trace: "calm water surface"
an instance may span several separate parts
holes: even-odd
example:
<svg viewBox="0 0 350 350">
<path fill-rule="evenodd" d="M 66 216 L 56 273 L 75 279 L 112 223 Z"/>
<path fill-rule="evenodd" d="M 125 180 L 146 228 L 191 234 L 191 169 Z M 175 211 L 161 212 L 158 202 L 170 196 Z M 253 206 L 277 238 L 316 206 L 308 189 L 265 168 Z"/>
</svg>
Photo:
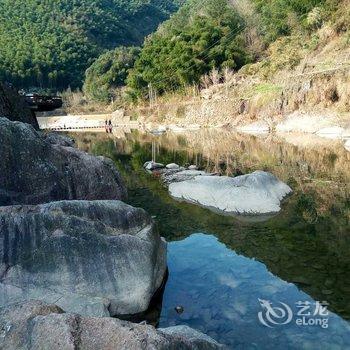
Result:
<svg viewBox="0 0 350 350">
<path fill-rule="evenodd" d="M 168 252 L 169 278 L 165 288 L 159 326 L 163 327 L 180 324 L 186 324 L 205 333 L 233 349 L 350 349 L 350 204 L 350 155 L 340 142 L 323 140 L 301 135 L 288 135 L 283 138 L 274 136 L 258 137 L 236 134 L 226 131 L 205 131 L 157 136 L 117 129 L 114 135 L 98 134 L 74 134 L 80 148 L 95 154 L 104 155 L 114 159 L 127 184 L 130 204 L 144 208 L 156 219 L 160 233 L 169 241 Z M 260 169 L 272 172 L 292 187 L 294 192 L 284 205 L 282 212 L 275 217 L 261 223 L 250 223 L 219 215 L 203 208 L 173 200 L 158 178 L 144 172 L 142 164 L 152 158 L 153 153 L 161 163 L 195 164 L 208 171 L 234 176 Z M 175 311 L 175 306 L 183 306 L 184 312 L 179 314 Z M 321 307 L 319 301 L 327 305 L 329 314 Z"/>
</svg>

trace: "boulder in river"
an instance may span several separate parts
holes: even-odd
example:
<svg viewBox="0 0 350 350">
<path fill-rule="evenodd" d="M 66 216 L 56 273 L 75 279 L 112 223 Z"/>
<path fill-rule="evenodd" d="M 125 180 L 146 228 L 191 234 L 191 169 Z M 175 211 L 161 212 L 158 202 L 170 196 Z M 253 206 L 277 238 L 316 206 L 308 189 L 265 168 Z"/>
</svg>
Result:
<svg viewBox="0 0 350 350">
<path fill-rule="evenodd" d="M 136 324 L 109 317 L 98 318 L 81 316 L 73 313 L 66 313 L 56 305 L 33 301 L 26 303 L 16 304 L 0 310 L 0 348 L 8 350 L 33 349 L 71 350 L 75 349 L 94 350 L 137 350 L 141 349 L 174 350 L 210 350 L 223 349 L 223 347 L 211 338 L 188 327 L 173 327 L 176 329 L 167 329 L 157 330 L 150 325 Z"/>
<path fill-rule="evenodd" d="M 73 147 L 71 141 L 63 136 L 53 135 L 49 136 L 37 131 L 30 125 L 18 122 L 12 122 L 5 118 L 0 118 L 0 157 L 1 161 L 0 184 L 0 205 L 27 204 L 36 204 L 60 200 L 70 200 L 83 199 L 87 200 L 112 199 L 126 199 L 126 189 L 118 172 L 113 162 L 109 158 L 92 156 Z"/>
<path fill-rule="evenodd" d="M 36 299 L 55 304 L 70 312 L 75 312 L 85 315 L 102 316 L 133 315 L 146 311 L 153 296 L 161 286 L 166 272 L 166 243 L 155 230 L 153 221 L 144 210 L 134 208 L 119 201 L 63 201 L 33 206 L 13 206 L 0 208 L 0 255 L 2 259 L 0 266 L 0 307 L 16 302 Z"/>
<path fill-rule="evenodd" d="M 279 212 L 281 208 L 281 201 L 286 195 L 292 192 L 290 187 L 277 179 L 274 175 L 261 171 L 257 171 L 251 174 L 236 177 L 218 176 L 196 176 L 190 180 L 171 183 L 169 186 L 169 192 L 173 197 L 206 207 L 226 214 L 249 215 L 253 216 L 273 214 Z"/>
</svg>

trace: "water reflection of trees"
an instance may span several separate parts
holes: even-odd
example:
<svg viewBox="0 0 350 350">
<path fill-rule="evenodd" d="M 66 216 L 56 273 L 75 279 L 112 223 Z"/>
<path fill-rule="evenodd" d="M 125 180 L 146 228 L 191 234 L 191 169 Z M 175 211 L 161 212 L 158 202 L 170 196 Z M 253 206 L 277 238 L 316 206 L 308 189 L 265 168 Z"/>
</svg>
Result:
<svg viewBox="0 0 350 350">
<path fill-rule="evenodd" d="M 105 135 L 86 137 L 84 141 L 79 138 L 78 145 L 94 153 L 108 156 L 115 160 L 127 183 L 129 191 L 129 203 L 144 208 L 156 217 L 161 234 L 169 240 L 181 239 L 194 232 L 205 232 L 215 234 L 225 244 L 239 253 L 265 263 L 271 272 L 283 279 L 297 284 L 315 299 L 329 301 L 331 309 L 346 318 L 350 318 L 350 205 L 349 192 L 350 169 L 349 154 L 342 148 L 341 144 L 318 141 L 310 145 L 308 141 L 292 139 L 293 143 L 284 141 L 276 137 L 260 138 L 238 135 L 226 132 L 208 132 L 185 135 L 168 135 L 157 138 L 157 160 L 165 163 L 176 162 L 180 164 L 195 163 L 211 171 L 233 174 L 244 173 L 258 169 L 264 169 L 270 171 L 291 184 L 295 193 L 287 202 L 281 214 L 264 223 L 247 224 L 230 217 L 224 217 L 195 206 L 176 202 L 170 198 L 166 190 L 158 180 L 151 177 L 143 171 L 142 164 L 151 157 L 153 136 L 135 133 L 126 135 L 124 140 L 106 139 Z"/>
</svg>

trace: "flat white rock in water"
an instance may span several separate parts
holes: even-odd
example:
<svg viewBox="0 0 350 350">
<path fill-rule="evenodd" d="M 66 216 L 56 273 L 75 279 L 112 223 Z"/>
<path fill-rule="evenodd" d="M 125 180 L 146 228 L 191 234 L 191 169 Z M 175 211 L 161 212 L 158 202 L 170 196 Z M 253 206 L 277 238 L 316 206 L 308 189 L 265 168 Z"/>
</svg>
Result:
<svg viewBox="0 0 350 350">
<path fill-rule="evenodd" d="M 257 171 L 253 173 L 233 178 L 224 176 L 220 177 L 216 176 L 197 176 L 190 180 L 170 184 L 169 191 L 173 197 L 206 207 L 224 212 L 228 214 L 249 215 L 263 215 L 276 213 L 280 211 L 281 200 L 288 194 L 292 192 L 290 187 L 277 179 L 274 175 L 261 171 Z"/>
</svg>

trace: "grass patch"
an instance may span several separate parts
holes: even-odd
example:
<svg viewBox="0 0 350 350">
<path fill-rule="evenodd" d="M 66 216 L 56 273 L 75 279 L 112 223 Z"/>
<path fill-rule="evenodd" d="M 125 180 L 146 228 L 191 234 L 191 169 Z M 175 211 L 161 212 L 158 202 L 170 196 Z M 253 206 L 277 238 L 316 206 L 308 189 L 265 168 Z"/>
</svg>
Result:
<svg viewBox="0 0 350 350">
<path fill-rule="evenodd" d="M 278 93 L 282 92 L 282 87 L 278 85 L 269 83 L 262 83 L 258 84 L 253 87 L 253 91 L 256 93 L 262 94 L 273 93 Z"/>
</svg>

